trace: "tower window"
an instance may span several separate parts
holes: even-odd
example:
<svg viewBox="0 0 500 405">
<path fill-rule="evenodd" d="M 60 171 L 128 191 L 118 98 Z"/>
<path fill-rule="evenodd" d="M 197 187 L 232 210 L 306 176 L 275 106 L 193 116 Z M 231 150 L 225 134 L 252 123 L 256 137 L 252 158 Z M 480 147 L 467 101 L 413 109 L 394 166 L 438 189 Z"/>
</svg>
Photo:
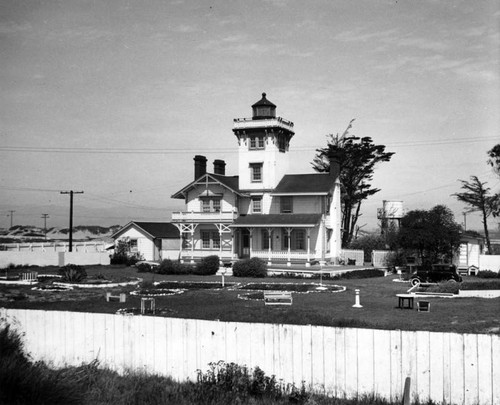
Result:
<svg viewBox="0 0 500 405">
<path fill-rule="evenodd" d="M 251 177 L 251 181 L 254 182 L 262 182 L 262 170 L 263 164 L 261 163 L 253 163 L 251 164 L 250 165 Z"/>
<path fill-rule="evenodd" d="M 265 147 L 264 137 L 262 136 L 254 136 L 250 138 L 249 150 L 250 149 L 264 149 Z"/>
</svg>

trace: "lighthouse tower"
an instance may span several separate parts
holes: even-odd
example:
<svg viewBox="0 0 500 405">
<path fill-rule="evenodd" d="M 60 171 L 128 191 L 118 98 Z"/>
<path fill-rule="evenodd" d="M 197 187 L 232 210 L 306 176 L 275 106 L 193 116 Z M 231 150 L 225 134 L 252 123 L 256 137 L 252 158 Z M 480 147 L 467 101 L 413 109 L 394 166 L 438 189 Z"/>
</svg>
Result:
<svg viewBox="0 0 500 405">
<path fill-rule="evenodd" d="M 262 99 L 252 105 L 252 118 L 238 118 L 234 119 L 233 131 L 238 140 L 239 148 L 239 186 L 240 190 L 257 191 L 273 190 L 287 172 L 288 166 L 289 143 L 294 134 L 293 123 L 280 117 L 276 117 L 276 105 L 266 99 L 266 93 L 262 93 Z"/>
</svg>

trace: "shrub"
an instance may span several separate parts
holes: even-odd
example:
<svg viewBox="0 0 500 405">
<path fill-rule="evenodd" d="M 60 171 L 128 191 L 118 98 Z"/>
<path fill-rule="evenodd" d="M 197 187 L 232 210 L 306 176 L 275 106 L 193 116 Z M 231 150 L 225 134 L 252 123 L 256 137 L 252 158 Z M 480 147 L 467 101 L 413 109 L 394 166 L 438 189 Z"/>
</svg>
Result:
<svg viewBox="0 0 500 405">
<path fill-rule="evenodd" d="M 336 275 L 332 277 L 332 280 L 349 279 L 360 279 L 365 278 L 384 277 L 385 273 L 383 270 L 375 269 L 367 269 L 363 270 L 360 270 L 348 272 L 341 274 Z"/>
<path fill-rule="evenodd" d="M 9 325 L 0 326 L 0 388 L 0 404 L 74 404 L 81 403 L 83 398 L 79 388 L 66 379 L 61 373 L 53 371 L 40 362 L 32 363 L 25 353 L 22 340 L 18 333 L 11 331 Z"/>
<path fill-rule="evenodd" d="M 490 281 L 483 281 L 463 282 L 461 285 L 460 289 L 465 290 L 500 290 L 500 280 L 494 280 Z"/>
<path fill-rule="evenodd" d="M 68 264 L 60 268 L 58 274 L 62 277 L 62 281 L 69 282 L 81 282 L 87 278 L 87 274 L 84 268 L 80 266 L 72 264 Z"/>
<path fill-rule="evenodd" d="M 160 264 L 156 270 L 157 273 L 167 275 L 167 274 L 176 275 L 181 275 L 190 274 L 192 271 L 192 266 L 168 259 L 164 259 Z"/>
<path fill-rule="evenodd" d="M 247 259 L 241 260 L 233 264 L 233 276 L 238 277 L 255 277 L 253 278 L 266 277 L 267 275 L 267 266 L 265 262 L 261 259 L 257 258 Z"/>
<path fill-rule="evenodd" d="M 476 276 L 480 278 L 488 279 L 493 278 L 500 278 L 500 272 L 497 272 L 499 273 L 489 270 L 485 270 L 477 272 Z"/>
<path fill-rule="evenodd" d="M 150 264 L 146 263 L 140 263 L 136 265 L 137 271 L 140 273 L 147 273 L 152 271 L 152 268 Z"/>
<path fill-rule="evenodd" d="M 194 274 L 201 275 L 214 275 L 219 270 L 220 264 L 220 258 L 216 255 L 212 255 L 203 258 L 196 266 L 194 269 Z"/>
</svg>

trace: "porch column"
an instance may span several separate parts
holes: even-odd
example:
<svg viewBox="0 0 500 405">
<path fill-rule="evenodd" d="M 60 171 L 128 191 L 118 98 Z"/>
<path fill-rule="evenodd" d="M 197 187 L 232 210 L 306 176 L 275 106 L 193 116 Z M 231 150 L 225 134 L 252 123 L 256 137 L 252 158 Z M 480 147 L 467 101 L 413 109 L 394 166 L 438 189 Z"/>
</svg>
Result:
<svg viewBox="0 0 500 405">
<path fill-rule="evenodd" d="M 272 264 L 272 234 L 273 228 L 267 228 L 268 232 L 268 266 L 271 266 Z"/>
<path fill-rule="evenodd" d="M 234 260 L 235 258 L 235 231 L 232 231 L 231 234 L 231 260 Z"/>
<path fill-rule="evenodd" d="M 291 236 L 292 228 L 286 228 L 286 235 L 288 243 L 287 266 L 290 267 L 291 265 Z"/>
<path fill-rule="evenodd" d="M 310 238 L 311 228 L 307 228 L 306 230 L 307 238 L 307 252 L 306 267 L 310 267 L 311 266 L 310 261 Z"/>
<path fill-rule="evenodd" d="M 194 264 L 194 228 L 191 232 L 191 258 L 190 263 Z"/>
<path fill-rule="evenodd" d="M 254 228 L 248 228 L 249 232 L 249 257 L 252 258 L 253 248 L 253 236 Z"/>
<path fill-rule="evenodd" d="M 183 234 L 182 230 L 179 229 L 180 234 L 179 247 L 179 258 L 181 263 L 183 263 L 182 255 L 183 241 Z"/>
</svg>

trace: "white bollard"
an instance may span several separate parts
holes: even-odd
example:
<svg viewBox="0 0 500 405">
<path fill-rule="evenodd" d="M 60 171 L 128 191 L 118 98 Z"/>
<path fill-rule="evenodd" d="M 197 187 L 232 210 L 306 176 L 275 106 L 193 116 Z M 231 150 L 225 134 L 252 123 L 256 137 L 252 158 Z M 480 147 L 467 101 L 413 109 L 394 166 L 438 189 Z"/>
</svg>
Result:
<svg viewBox="0 0 500 405">
<path fill-rule="evenodd" d="M 352 306 L 355 308 L 362 308 L 362 305 L 360 305 L 360 298 L 359 294 L 360 290 L 359 289 L 355 289 L 355 304 Z"/>
</svg>

